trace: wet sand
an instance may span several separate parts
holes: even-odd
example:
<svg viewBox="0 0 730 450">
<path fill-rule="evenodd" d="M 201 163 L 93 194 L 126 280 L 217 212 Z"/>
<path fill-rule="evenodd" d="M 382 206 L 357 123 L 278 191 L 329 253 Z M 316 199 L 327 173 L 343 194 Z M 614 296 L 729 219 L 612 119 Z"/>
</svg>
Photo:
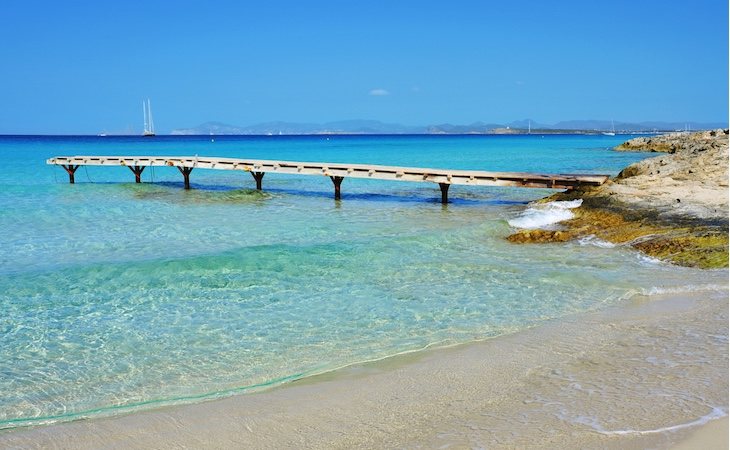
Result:
<svg viewBox="0 0 730 450">
<path fill-rule="evenodd" d="M 672 447 L 672 450 L 694 450 L 698 449 L 707 450 L 724 450 L 729 448 L 728 439 L 730 432 L 728 425 L 728 417 L 711 422 L 703 426 L 677 445 Z"/>
<path fill-rule="evenodd" d="M 728 407 L 728 291 L 708 290 L 690 293 L 638 296 L 602 311 L 578 314 L 515 334 L 449 348 L 424 351 L 351 367 L 268 390 L 196 404 L 175 406 L 131 414 L 0 432 L 0 448 L 392 448 L 396 447 L 449 448 L 669 448 L 726 419 Z M 717 431 L 708 439 L 719 448 L 725 445 Z"/>
</svg>

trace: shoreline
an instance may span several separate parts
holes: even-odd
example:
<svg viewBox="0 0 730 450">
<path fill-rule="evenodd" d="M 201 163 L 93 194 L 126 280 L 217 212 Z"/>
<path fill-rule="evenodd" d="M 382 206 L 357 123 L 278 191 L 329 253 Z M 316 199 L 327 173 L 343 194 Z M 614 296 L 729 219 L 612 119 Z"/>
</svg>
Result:
<svg viewBox="0 0 730 450">
<path fill-rule="evenodd" d="M 207 447 L 316 447 L 349 448 L 406 446 L 481 445 L 487 447 L 601 446 L 611 448 L 668 447 L 680 443 L 719 421 L 662 432 L 663 428 L 692 423 L 711 413 L 710 406 L 721 408 L 727 420 L 727 354 L 723 345 L 708 346 L 705 337 L 724 333 L 727 343 L 727 291 L 706 290 L 697 292 L 636 296 L 597 311 L 580 313 L 512 334 L 475 342 L 405 354 L 297 380 L 269 389 L 193 404 L 173 406 L 110 417 L 0 431 L 0 447 L 40 448 L 52 445 L 64 448 L 97 448 L 107 446 L 138 448 L 182 446 Z M 678 378 L 674 367 L 655 366 L 656 353 L 669 354 L 677 348 L 702 352 L 708 363 L 697 368 L 675 361 L 692 379 Z M 677 393 L 689 386 L 703 392 L 688 397 L 705 399 L 688 401 L 685 394 L 676 394 L 675 403 L 633 395 L 629 404 L 621 396 L 639 387 Z M 694 388 L 693 379 L 724 381 Z M 594 394 L 587 395 L 581 390 L 590 386 Z M 671 386 L 665 386 L 667 377 L 673 379 Z"/>
</svg>

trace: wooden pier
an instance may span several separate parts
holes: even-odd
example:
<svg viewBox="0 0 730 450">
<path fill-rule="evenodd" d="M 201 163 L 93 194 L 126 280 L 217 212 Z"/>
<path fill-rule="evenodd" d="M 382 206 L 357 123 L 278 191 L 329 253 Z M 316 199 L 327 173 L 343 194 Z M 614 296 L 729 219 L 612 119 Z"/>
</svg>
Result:
<svg viewBox="0 0 730 450">
<path fill-rule="evenodd" d="M 74 183 L 74 173 L 81 165 L 116 166 L 126 166 L 134 173 L 136 183 L 140 183 L 143 170 L 150 166 L 166 166 L 175 167 L 182 173 L 185 188 L 190 189 L 190 173 L 196 168 L 222 170 L 234 170 L 251 172 L 256 184 L 256 189 L 261 190 L 264 173 L 273 173 L 324 176 L 330 178 L 334 186 L 334 198 L 341 199 L 341 184 L 345 177 L 416 182 L 428 182 L 440 185 L 442 203 L 448 203 L 448 190 L 451 185 L 500 186 L 559 189 L 572 189 L 585 185 L 601 185 L 607 181 L 609 175 L 581 174 L 545 174 L 510 172 L 497 172 L 404 167 L 362 164 L 278 161 L 212 157 L 132 156 L 74 156 L 72 157 L 55 157 L 46 161 L 49 164 L 62 166 L 68 174 L 70 183 Z"/>
</svg>

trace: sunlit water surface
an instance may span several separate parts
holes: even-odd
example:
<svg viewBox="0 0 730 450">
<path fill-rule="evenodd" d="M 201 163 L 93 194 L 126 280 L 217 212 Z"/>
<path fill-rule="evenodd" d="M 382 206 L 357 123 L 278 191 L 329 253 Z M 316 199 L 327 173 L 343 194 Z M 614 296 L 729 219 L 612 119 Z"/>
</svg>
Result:
<svg viewBox="0 0 730 450">
<path fill-rule="evenodd" d="M 327 161 L 488 170 L 613 174 L 646 154 L 612 152 L 625 136 L 439 136 L 213 137 L 114 138 L 110 137 L 0 137 L 0 232 L 3 236 L 0 269 L 0 429 L 226 395 L 403 352 L 497 336 L 570 314 L 610 305 L 637 292 L 725 285 L 726 273 L 676 268 L 647 259 L 630 249 L 588 241 L 546 245 L 513 245 L 503 239 L 514 230 L 507 222 L 524 212 L 527 202 L 550 194 L 550 190 L 453 186 L 450 191 L 451 204 L 442 207 L 437 185 L 348 179 L 342 184 L 343 201 L 333 201 L 331 181 L 326 177 L 265 175 L 262 193 L 248 173 L 197 169 L 191 173 L 192 190 L 182 190 L 182 177 L 175 168 L 146 169 L 139 185 L 126 167 L 81 167 L 72 186 L 64 170 L 44 164 L 48 157 L 64 155 L 198 155 L 307 161 Z"/>
</svg>

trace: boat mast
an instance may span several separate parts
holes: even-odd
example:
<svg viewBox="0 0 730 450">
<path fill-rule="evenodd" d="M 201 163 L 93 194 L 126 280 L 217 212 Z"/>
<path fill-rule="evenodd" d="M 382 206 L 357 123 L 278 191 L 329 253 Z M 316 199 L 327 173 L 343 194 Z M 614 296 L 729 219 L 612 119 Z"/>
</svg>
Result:
<svg viewBox="0 0 730 450">
<path fill-rule="evenodd" d="M 147 115 L 147 111 L 146 106 L 144 100 L 142 101 L 143 107 L 144 126 L 144 132 L 147 132 L 148 128 Z"/>
<path fill-rule="evenodd" d="M 149 98 L 148 97 L 147 104 L 148 113 L 149 131 L 152 133 L 154 133 L 154 127 L 151 110 L 151 107 Z"/>
</svg>

